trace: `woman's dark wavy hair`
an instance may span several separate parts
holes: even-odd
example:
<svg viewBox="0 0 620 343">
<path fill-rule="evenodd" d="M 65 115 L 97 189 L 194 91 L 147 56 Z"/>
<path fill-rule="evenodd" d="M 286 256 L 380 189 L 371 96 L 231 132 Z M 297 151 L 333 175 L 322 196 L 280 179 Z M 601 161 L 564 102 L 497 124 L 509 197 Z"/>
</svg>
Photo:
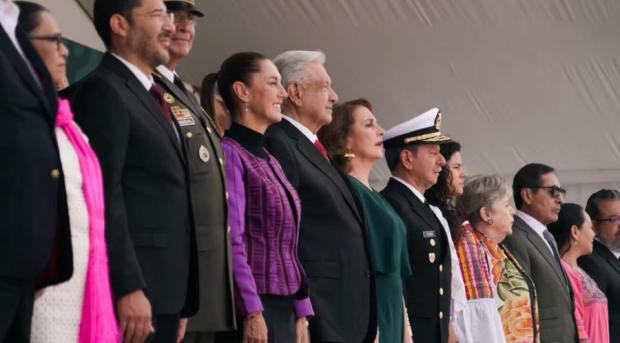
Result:
<svg viewBox="0 0 620 343">
<path fill-rule="evenodd" d="M 562 255 L 570 250 L 571 229 L 573 225 L 580 229 L 581 229 L 585 221 L 584 210 L 580 205 L 573 203 L 563 203 L 557 221 L 548 225 L 548 229 L 555 239 L 560 255 Z"/>
<path fill-rule="evenodd" d="M 241 82 L 247 86 L 251 86 L 251 79 L 253 74 L 258 74 L 261 70 L 260 63 L 268 58 L 260 53 L 254 52 L 241 52 L 228 57 L 221 65 L 219 72 L 210 74 L 205 77 L 202 84 L 202 91 L 201 100 L 206 112 L 214 117 L 214 95 L 216 83 L 221 97 L 233 118 L 239 113 L 239 108 L 233 88 L 233 84 L 238 81 Z"/>
<path fill-rule="evenodd" d="M 430 204 L 439 208 L 446 219 L 448 223 L 453 240 L 457 242 L 462 238 L 464 233 L 462 225 L 462 221 L 454 206 L 451 195 L 452 191 L 450 188 L 452 181 L 452 177 L 446 162 L 446 165 L 442 169 L 438 177 L 437 183 L 425 192 L 424 196 Z M 440 152 L 446 161 L 449 161 L 456 152 L 460 152 L 461 148 L 460 143 L 454 141 L 440 145 Z"/>
</svg>

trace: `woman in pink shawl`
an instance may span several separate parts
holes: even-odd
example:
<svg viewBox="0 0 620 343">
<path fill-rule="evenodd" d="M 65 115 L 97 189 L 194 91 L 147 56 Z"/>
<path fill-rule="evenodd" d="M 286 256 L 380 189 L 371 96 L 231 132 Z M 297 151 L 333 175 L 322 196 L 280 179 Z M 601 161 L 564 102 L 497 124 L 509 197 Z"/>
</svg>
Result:
<svg viewBox="0 0 620 343">
<path fill-rule="evenodd" d="M 104 198 L 101 172 L 98 160 L 78 126 L 73 121 L 73 116 L 68 101 L 60 99 L 55 131 L 63 170 L 63 177 L 67 196 L 72 243 L 74 272 L 70 280 L 62 284 L 46 288 L 38 294 L 33 311 L 31 338 L 32 343 L 43 342 L 50 343 L 63 342 L 96 343 L 120 342 L 114 311 L 110 287 L 107 251 L 105 240 Z M 65 86 L 66 62 L 68 51 L 63 43 L 60 30 L 54 17 L 43 7 L 37 4 L 17 1 L 20 11 L 18 24 L 27 35 L 42 58 L 58 88 Z"/>
</svg>

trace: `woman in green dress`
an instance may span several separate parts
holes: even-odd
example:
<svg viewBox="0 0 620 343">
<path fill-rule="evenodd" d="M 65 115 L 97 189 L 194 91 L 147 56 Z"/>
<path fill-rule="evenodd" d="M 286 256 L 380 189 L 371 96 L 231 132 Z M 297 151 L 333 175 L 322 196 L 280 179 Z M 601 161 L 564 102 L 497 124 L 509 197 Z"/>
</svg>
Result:
<svg viewBox="0 0 620 343">
<path fill-rule="evenodd" d="M 364 99 L 357 99 L 336 106 L 333 111 L 331 124 L 324 126 L 318 133 L 319 138 L 330 156 L 347 174 L 350 181 L 358 196 L 365 213 L 368 232 L 368 245 L 375 273 L 377 310 L 378 336 L 379 343 L 403 343 L 412 342 L 410 329 L 406 320 L 403 298 L 402 277 L 411 275 L 406 242 L 406 229 L 399 216 L 381 195 L 370 187 L 369 178 L 370 172 L 374 164 L 383 157 L 382 137 L 385 131 L 379 126 L 373 114 L 370 102 Z"/>
</svg>

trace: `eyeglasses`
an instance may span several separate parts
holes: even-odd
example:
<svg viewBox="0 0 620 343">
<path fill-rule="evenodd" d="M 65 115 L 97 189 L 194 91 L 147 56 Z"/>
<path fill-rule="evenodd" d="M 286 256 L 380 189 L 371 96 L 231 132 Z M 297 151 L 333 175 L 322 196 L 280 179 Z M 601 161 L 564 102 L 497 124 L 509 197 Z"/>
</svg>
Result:
<svg viewBox="0 0 620 343">
<path fill-rule="evenodd" d="M 538 186 L 532 188 L 537 189 L 547 189 L 549 193 L 553 198 L 558 198 L 561 194 L 562 198 L 566 198 L 566 193 L 567 193 L 566 189 L 560 187 L 554 186 Z"/>
<path fill-rule="evenodd" d="M 612 223 L 613 225 L 617 225 L 620 224 L 620 217 L 618 216 L 613 216 L 609 218 L 598 219 L 594 220 L 597 222 L 601 222 L 608 221 Z"/>
<path fill-rule="evenodd" d="M 171 12 L 174 14 L 173 23 L 176 25 L 183 21 L 184 20 L 186 20 L 188 24 L 195 26 L 196 26 L 196 23 L 194 15 L 190 13 L 184 12 L 178 11 L 180 12 Z"/>
<path fill-rule="evenodd" d="M 61 48 L 64 44 L 64 40 L 62 36 L 62 34 L 54 34 L 50 35 L 32 36 L 31 35 L 30 39 L 35 40 L 43 40 L 53 42 L 55 42 L 58 50 L 62 49 Z"/>
</svg>

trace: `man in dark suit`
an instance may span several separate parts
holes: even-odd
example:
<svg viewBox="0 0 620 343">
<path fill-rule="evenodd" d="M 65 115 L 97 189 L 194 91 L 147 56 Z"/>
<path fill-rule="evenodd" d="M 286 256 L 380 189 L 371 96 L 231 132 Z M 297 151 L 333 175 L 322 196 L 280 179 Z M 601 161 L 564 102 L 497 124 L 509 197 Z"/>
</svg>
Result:
<svg viewBox="0 0 620 343">
<path fill-rule="evenodd" d="M 168 46 L 174 26 L 162 0 L 96 0 L 94 6 L 94 24 L 108 51 L 98 68 L 64 93 L 71 101 L 76 120 L 88 137 L 101 162 L 106 202 L 106 238 L 108 246 L 111 281 L 121 330 L 126 342 L 144 342 L 150 334 L 149 342 L 177 342 L 179 317 L 194 314 L 198 300 L 195 295 L 195 268 L 191 267 L 195 260 L 195 246 L 190 182 L 184 140 L 166 104 L 170 100 L 153 81 L 152 73 L 157 66 L 169 60 Z"/>
<path fill-rule="evenodd" d="M 513 233 L 504 240 L 505 245 L 532 279 L 536 287 L 539 313 L 541 342 L 578 342 L 578 338 L 574 316 L 574 302 L 571 284 L 560 262 L 560 256 L 554 238 L 547 229 L 547 225 L 558 220 L 558 215 L 565 196 L 565 190 L 561 188 L 559 180 L 553 172 L 554 168 L 541 164 L 533 163 L 525 166 L 516 173 L 513 182 L 513 193 L 515 204 L 518 210 L 513 225 Z"/>
<path fill-rule="evenodd" d="M 72 258 L 69 225 L 61 166 L 54 131 L 58 106 L 56 90 L 45 65 L 23 32 L 17 28 L 18 7 L 10 1 L 2 0 L 0 4 L 0 82 L 0 155 L 2 159 L 0 166 L 0 342 L 29 342 L 31 321 L 35 289 L 65 281 L 72 275 Z"/>
<path fill-rule="evenodd" d="M 155 82 L 169 95 L 168 104 L 181 132 L 188 158 L 192 201 L 192 212 L 196 231 L 198 280 L 197 299 L 198 313 L 187 323 L 187 319 L 181 319 L 179 333 L 181 337 L 188 328 L 184 343 L 208 343 L 214 341 L 215 332 L 234 330 L 236 325 L 234 309 L 231 250 L 231 242 L 228 233 L 228 212 L 225 173 L 224 154 L 219 143 L 220 139 L 214 125 L 198 103 L 194 95 L 189 93 L 175 71 L 176 67 L 191 51 L 195 34 L 195 19 L 204 15 L 196 8 L 194 0 L 164 0 L 168 11 L 174 14 L 175 30 L 172 35 L 169 48 L 170 60 L 164 65 L 158 66 L 155 75 Z"/>
<path fill-rule="evenodd" d="M 607 297 L 609 314 L 610 343 L 620 343 L 620 191 L 605 189 L 592 194 L 587 202 L 586 211 L 592 219 L 593 227 L 597 238 L 594 242 L 593 254 L 581 257 L 578 261 L 579 266 L 583 268 Z"/>
<path fill-rule="evenodd" d="M 384 136 L 385 156 L 392 174 L 387 186 L 380 192 L 392 206 L 402 219 L 407 229 L 407 242 L 412 275 L 404 280 L 404 294 L 414 343 L 448 342 L 449 333 L 451 294 L 451 274 L 452 266 L 449 239 L 441 221 L 445 220 L 439 210 L 429 205 L 424 196 L 424 192 L 437 182 L 439 173 L 446 162 L 440 152 L 440 144 L 450 142 L 450 138 L 440 134 L 441 113 L 435 108 L 420 115 L 387 131 Z"/>
<path fill-rule="evenodd" d="M 372 273 L 366 242 L 366 233 L 363 216 L 350 187 L 339 168 L 331 162 L 324 149 L 315 136 L 320 127 L 331 122 L 331 111 L 338 97 L 331 88 L 331 80 L 324 67 L 325 56 L 322 52 L 300 51 L 287 51 L 273 59 L 283 78 L 282 84 L 289 94 L 283 105 L 283 120 L 269 128 L 266 134 L 266 145 L 271 154 L 279 161 L 287 177 L 299 194 L 302 204 L 302 213 L 298 254 L 309 281 L 310 295 L 315 315 L 309 322 L 310 335 L 313 343 L 324 342 L 354 342 L 373 341 L 376 334 L 376 320 Z"/>
</svg>

